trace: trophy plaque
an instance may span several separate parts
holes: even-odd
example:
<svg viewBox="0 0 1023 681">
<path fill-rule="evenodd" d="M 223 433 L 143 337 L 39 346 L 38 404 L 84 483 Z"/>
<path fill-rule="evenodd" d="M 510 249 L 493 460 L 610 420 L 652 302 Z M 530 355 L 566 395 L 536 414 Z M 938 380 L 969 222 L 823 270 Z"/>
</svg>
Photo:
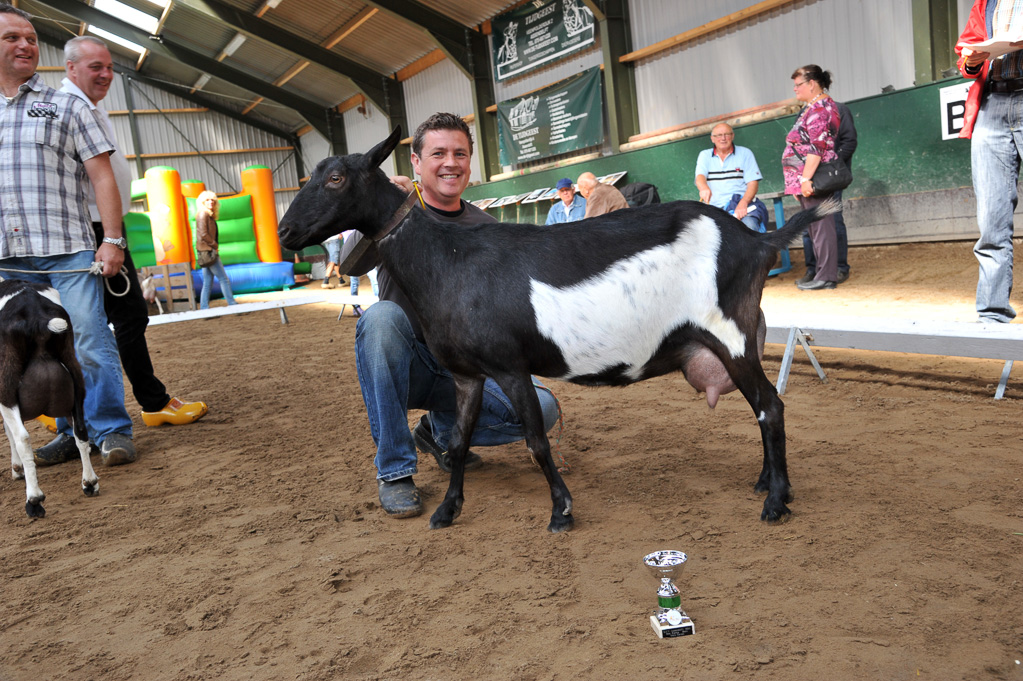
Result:
<svg viewBox="0 0 1023 681">
<path fill-rule="evenodd" d="M 674 583 L 681 573 L 687 560 L 687 556 L 683 551 L 663 550 L 651 553 L 644 557 L 644 563 L 660 581 L 657 592 L 658 608 L 650 618 L 652 626 L 659 638 L 668 638 L 695 634 L 694 624 L 681 607 L 681 595 Z"/>
</svg>

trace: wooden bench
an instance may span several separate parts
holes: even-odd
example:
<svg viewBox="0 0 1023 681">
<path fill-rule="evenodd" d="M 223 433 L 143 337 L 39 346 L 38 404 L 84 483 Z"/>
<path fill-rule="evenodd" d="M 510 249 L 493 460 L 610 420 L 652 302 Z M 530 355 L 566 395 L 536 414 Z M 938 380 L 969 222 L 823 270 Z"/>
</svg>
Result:
<svg viewBox="0 0 1023 681">
<path fill-rule="evenodd" d="M 267 301 L 238 303 L 232 306 L 220 306 L 203 310 L 175 313 L 171 313 L 150 317 L 149 326 L 185 321 L 210 318 L 270 309 L 279 309 L 282 324 L 288 324 L 288 319 L 285 311 L 285 307 L 328 302 L 326 297 L 322 295 L 289 298 Z"/>
<path fill-rule="evenodd" d="M 822 381 L 827 382 L 825 374 L 812 350 L 812 346 L 993 359 L 1006 361 L 994 398 L 1002 400 L 1014 360 L 1023 360 L 1023 325 L 1011 324 L 900 320 L 880 318 L 814 315 L 800 318 L 786 318 L 771 314 L 767 319 L 766 342 L 786 345 L 777 384 L 778 394 L 784 394 L 797 343 L 803 348 Z"/>
</svg>

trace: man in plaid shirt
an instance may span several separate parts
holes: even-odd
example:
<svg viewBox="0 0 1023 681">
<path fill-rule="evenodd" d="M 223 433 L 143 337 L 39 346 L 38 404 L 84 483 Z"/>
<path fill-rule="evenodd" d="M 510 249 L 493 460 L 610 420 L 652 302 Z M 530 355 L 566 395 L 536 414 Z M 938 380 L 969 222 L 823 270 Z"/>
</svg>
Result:
<svg viewBox="0 0 1023 681">
<path fill-rule="evenodd" d="M 0 260 L 1 276 L 44 283 L 56 289 L 71 318 L 75 334 L 75 347 L 86 380 L 85 417 L 90 440 L 98 446 L 106 465 L 129 463 L 137 458 L 132 439 L 132 423 L 124 405 L 124 391 L 116 346 L 103 309 L 103 280 L 86 272 L 94 261 L 102 263 L 102 277 L 112 277 L 120 271 L 124 250 L 119 196 L 108 156 L 114 148 L 101 124 L 82 100 L 47 87 L 35 72 L 39 57 L 36 33 L 26 13 L 7 4 L 0 4 L 0 84 L 5 100 L 0 102 Z M 58 419 L 58 438 L 36 452 L 37 462 L 44 465 L 79 456 L 66 419 Z M 86 176 L 95 188 L 103 227 L 104 241 L 97 246 L 88 211 L 84 181 Z"/>
</svg>

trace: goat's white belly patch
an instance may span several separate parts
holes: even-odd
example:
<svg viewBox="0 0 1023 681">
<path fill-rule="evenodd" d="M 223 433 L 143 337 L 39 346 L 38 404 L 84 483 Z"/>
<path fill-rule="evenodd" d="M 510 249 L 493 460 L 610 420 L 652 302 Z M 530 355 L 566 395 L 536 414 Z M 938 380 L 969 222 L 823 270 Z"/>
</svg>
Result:
<svg viewBox="0 0 1023 681">
<path fill-rule="evenodd" d="M 530 299 L 540 332 L 559 347 L 568 366 L 568 373 L 560 378 L 596 374 L 613 367 L 625 365 L 627 375 L 636 379 L 668 333 L 687 322 L 704 329 L 721 341 L 733 356 L 740 356 L 745 351 L 745 337 L 733 320 L 726 318 L 719 305 L 716 279 L 720 232 L 712 218 L 701 216 L 690 223 L 673 242 L 644 251 L 615 263 L 606 270 L 570 287 L 559 289 L 533 279 Z"/>
</svg>

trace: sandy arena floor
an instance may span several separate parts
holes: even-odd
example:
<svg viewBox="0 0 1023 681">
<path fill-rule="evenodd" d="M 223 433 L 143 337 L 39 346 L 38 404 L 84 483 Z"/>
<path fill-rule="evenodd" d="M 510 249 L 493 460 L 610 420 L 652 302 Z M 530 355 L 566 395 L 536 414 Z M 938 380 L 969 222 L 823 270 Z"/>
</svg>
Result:
<svg viewBox="0 0 1023 681">
<path fill-rule="evenodd" d="M 336 305 L 290 307 L 286 326 L 273 311 L 153 327 L 148 336 L 157 372 L 175 395 L 209 402 L 210 415 L 191 427 L 145 428 L 130 397 L 140 461 L 118 469 L 100 469 L 102 495 L 85 498 L 74 462 L 41 471 L 48 517 L 33 521 L 24 514 L 24 484 L 5 476 L 0 489 L 2 603 L 0 614 L 0 681 L 59 680 L 228 681 L 370 679 L 447 680 L 844 679 L 1022 680 L 1023 658 L 1023 366 L 1014 369 L 1004 401 L 992 400 L 1002 362 L 878 352 L 819 350 L 831 382 L 824 385 L 799 353 L 785 400 L 789 470 L 796 494 L 789 522 L 770 526 L 758 520 L 763 498 L 751 490 L 762 459 L 759 430 L 746 402 L 733 392 L 712 411 L 679 375 L 618 389 L 591 389 L 554 382 L 566 418 L 559 447 L 574 469 L 566 479 L 575 499 L 576 529 L 554 537 L 545 531 L 551 504 L 546 484 L 521 443 L 481 451 L 488 465 L 467 477 L 465 509 L 452 528 L 429 532 L 426 518 L 390 520 L 378 509 L 370 436 L 353 364 L 354 318 L 337 319 Z M 835 291 L 801 293 L 792 285 L 802 268 L 768 281 L 764 309 L 971 321 L 976 270 L 969 243 L 854 248 L 852 279 Z M 660 641 L 649 628 L 656 584 L 640 562 L 645 553 L 666 547 L 688 551 L 691 560 L 679 585 L 698 632 L 691 638 Z M 416 478 L 431 514 L 446 488 L 447 478 L 427 456 Z M 776 378 L 783 348 L 769 344 L 764 358 L 769 377 Z M 49 436 L 33 422 L 37 446 Z"/>
</svg>

